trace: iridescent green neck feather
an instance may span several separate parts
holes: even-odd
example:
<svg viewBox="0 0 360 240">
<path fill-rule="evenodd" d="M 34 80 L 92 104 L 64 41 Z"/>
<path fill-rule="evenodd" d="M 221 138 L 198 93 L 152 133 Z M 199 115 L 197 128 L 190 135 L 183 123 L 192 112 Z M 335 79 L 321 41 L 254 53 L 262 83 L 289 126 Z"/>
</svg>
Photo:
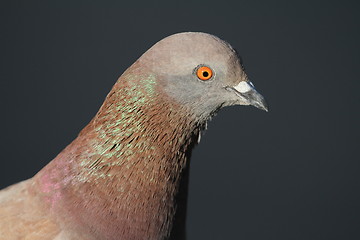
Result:
<svg viewBox="0 0 360 240">
<path fill-rule="evenodd" d="M 198 133 L 201 123 L 197 122 L 190 110 L 178 105 L 162 93 L 158 85 L 159 77 L 152 74 L 142 74 L 137 68 L 135 63 L 118 81 L 108 95 L 106 100 L 93 120 L 65 150 L 59 154 L 55 160 L 35 177 L 43 192 L 43 196 L 56 213 L 57 209 L 66 208 L 69 214 L 80 226 L 84 226 L 84 232 L 89 231 L 106 239 L 118 239 L 119 235 L 114 233 L 122 233 L 122 239 L 142 239 L 141 236 L 147 236 L 147 239 L 163 239 L 168 235 L 175 210 L 174 198 L 178 190 L 179 180 L 192 144 Z M 51 190 L 47 187 L 52 184 Z"/>
</svg>

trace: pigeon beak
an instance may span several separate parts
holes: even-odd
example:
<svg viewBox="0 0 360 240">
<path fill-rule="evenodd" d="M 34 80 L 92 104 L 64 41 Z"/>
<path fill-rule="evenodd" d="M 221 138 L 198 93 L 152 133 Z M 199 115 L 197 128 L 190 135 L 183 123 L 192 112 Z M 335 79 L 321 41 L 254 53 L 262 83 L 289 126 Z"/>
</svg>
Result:
<svg viewBox="0 0 360 240">
<path fill-rule="evenodd" d="M 238 85 L 231 87 L 226 87 L 227 90 L 231 90 L 235 92 L 240 98 L 248 104 L 265 111 L 268 112 L 268 106 L 263 96 L 259 93 L 255 89 L 253 84 L 249 81 L 241 81 Z"/>
</svg>

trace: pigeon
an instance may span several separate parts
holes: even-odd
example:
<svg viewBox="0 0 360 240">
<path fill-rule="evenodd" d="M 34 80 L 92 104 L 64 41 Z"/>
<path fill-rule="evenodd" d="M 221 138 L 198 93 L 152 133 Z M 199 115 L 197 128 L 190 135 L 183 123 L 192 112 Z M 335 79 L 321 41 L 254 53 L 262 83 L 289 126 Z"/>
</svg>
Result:
<svg viewBox="0 0 360 240">
<path fill-rule="evenodd" d="M 211 34 L 196 32 L 187 32 L 171 35 L 159 41 L 148 50 L 119 77 L 97 113 L 72 142 L 32 178 L 8 187 L 0 191 L 0 239 L 13 240 L 23 239 L 30 240 L 158 240 L 171 239 L 171 229 L 179 227 L 175 218 L 177 207 L 177 194 L 181 191 L 180 184 L 182 176 L 188 164 L 191 151 L 196 144 L 208 121 L 223 107 L 237 105 L 252 105 L 267 112 L 268 108 L 262 95 L 255 90 L 254 86 L 248 79 L 237 51 L 226 42 Z"/>
</svg>

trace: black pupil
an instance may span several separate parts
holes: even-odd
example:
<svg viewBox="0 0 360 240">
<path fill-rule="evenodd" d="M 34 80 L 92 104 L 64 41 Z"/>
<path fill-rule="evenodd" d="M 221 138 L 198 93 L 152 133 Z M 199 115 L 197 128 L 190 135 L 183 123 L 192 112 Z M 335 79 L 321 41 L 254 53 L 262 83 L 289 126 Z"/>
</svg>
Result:
<svg viewBox="0 0 360 240">
<path fill-rule="evenodd" d="M 210 74 L 206 71 L 203 72 L 203 77 L 208 77 L 209 75 Z"/>
</svg>

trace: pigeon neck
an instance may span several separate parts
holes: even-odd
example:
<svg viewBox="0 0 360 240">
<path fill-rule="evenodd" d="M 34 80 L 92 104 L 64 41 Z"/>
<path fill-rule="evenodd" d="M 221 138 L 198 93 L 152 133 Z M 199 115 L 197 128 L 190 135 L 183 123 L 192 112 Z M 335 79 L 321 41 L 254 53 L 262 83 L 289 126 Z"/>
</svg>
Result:
<svg viewBox="0 0 360 240">
<path fill-rule="evenodd" d="M 177 192 L 181 174 L 196 138 L 199 133 L 199 125 L 187 110 L 158 96 L 153 85 L 149 84 L 153 79 L 147 80 L 147 85 L 140 90 L 120 78 L 96 116 L 80 134 L 39 176 L 44 192 L 48 181 L 53 185 L 52 193 L 48 200 L 54 205 L 57 201 L 70 212 L 67 212 L 75 221 L 89 228 L 83 230 L 93 232 L 103 239 L 164 239 L 169 233 L 175 212 L 175 197 Z"/>
</svg>

